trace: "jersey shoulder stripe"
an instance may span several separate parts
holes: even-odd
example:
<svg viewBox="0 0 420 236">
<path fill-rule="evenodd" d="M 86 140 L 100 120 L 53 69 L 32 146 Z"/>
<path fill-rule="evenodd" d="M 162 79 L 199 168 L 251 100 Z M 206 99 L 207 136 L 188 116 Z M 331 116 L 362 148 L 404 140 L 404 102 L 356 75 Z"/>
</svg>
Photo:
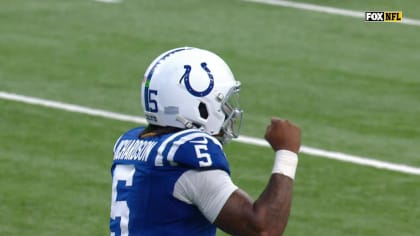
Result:
<svg viewBox="0 0 420 236">
<path fill-rule="evenodd" d="M 170 147 L 171 146 L 173 141 L 187 134 L 196 132 L 196 130 L 188 129 L 175 133 L 171 134 L 167 137 L 165 139 L 161 144 L 159 147 L 157 151 L 157 155 L 155 161 L 155 166 L 163 166 L 163 162 L 164 156 L 167 152 L 168 147 Z"/>
<path fill-rule="evenodd" d="M 174 161 L 174 156 L 180 146 L 188 142 L 200 144 L 207 145 L 209 141 L 210 140 L 222 149 L 222 147 L 218 140 L 211 136 L 205 133 L 199 132 L 193 132 L 195 133 L 190 133 L 182 137 L 176 141 L 172 143 L 172 144 L 167 155 L 168 161 Z"/>
<path fill-rule="evenodd" d="M 166 144 L 161 153 L 162 157 L 166 158 L 167 163 L 172 166 L 176 166 L 181 165 L 189 168 L 198 169 L 221 169 L 227 171 L 229 174 L 229 166 L 221 144 L 216 138 L 204 132 L 197 130 L 190 130 L 190 132 L 184 132 L 181 134 L 170 136 L 171 140 Z"/>
</svg>

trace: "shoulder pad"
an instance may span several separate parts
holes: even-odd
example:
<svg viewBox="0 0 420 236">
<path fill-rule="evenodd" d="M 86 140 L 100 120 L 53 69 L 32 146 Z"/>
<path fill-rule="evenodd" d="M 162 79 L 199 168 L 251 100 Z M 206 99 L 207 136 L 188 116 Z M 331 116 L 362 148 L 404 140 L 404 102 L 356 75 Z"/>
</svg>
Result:
<svg viewBox="0 0 420 236">
<path fill-rule="evenodd" d="M 196 130 L 190 130 L 190 132 L 183 132 L 183 134 L 173 134 L 177 136 L 171 142 L 167 144 L 165 150 L 162 154 L 171 165 L 177 165 L 184 166 L 195 169 L 221 169 L 227 171 L 229 174 L 229 166 L 225 154 L 219 141 L 206 133 Z M 171 136 L 167 138 L 171 140 Z"/>
</svg>

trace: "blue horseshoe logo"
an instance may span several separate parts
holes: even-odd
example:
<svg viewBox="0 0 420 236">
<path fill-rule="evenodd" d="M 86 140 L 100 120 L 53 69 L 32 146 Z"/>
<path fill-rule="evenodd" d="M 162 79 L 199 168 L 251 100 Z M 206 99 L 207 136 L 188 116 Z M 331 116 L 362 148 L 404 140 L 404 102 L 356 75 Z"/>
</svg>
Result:
<svg viewBox="0 0 420 236">
<path fill-rule="evenodd" d="M 198 91 L 193 88 L 190 83 L 189 77 L 191 70 L 192 69 L 190 65 L 184 65 L 185 72 L 181 78 L 179 82 L 180 84 L 183 79 L 184 79 L 184 83 L 188 92 L 194 96 L 198 97 L 202 97 L 207 95 L 213 90 L 214 86 L 214 80 L 213 75 L 212 75 L 210 70 L 205 62 L 204 62 L 200 64 L 203 70 L 206 71 L 210 81 L 208 87 L 202 91 Z"/>
</svg>

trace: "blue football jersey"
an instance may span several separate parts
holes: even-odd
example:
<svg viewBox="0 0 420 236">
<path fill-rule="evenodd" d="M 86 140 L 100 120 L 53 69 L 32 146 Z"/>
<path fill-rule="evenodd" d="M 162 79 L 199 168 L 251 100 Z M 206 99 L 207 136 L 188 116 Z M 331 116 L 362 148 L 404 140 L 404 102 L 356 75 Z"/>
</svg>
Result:
<svg viewBox="0 0 420 236">
<path fill-rule="evenodd" d="M 111 170 L 112 176 L 112 198 L 110 227 L 111 235 L 145 236 L 160 235 L 187 235 L 214 236 L 217 228 L 203 216 L 196 206 L 188 204 L 173 197 L 174 185 L 183 173 L 189 170 L 205 170 L 218 169 L 223 170 L 230 174 L 229 166 L 221 145 L 215 138 L 203 132 L 193 129 L 185 130 L 153 137 L 138 138 L 144 128 L 135 128 L 122 135 L 115 144 L 113 163 Z"/>
</svg>

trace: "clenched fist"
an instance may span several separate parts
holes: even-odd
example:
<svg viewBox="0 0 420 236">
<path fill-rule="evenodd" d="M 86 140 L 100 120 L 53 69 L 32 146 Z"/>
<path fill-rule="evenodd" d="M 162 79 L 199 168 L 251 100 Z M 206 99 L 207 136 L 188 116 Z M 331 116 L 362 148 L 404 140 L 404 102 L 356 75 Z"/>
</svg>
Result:
<svg viewBox="0 0 420 236">
<path fill-rule="evenodd" d="M 298 154 L 301 142 L 301 132 L 299 127 L 293 124 L 287 120 L 283 120 L 278 118 L 271 118 L 271 124 L 267 126 L 267 129 L 265 134 L 265 138 L 270 144 L 274 151 L 283 150 L 288 150 Z"/>
</svg>

